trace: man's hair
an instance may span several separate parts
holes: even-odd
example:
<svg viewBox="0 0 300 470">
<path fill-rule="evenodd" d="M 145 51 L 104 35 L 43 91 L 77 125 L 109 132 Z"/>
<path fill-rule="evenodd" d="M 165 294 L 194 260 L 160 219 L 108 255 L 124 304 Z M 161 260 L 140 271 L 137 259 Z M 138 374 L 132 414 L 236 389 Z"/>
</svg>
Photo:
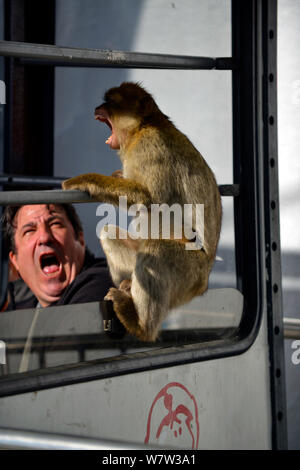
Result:
<svg viewBox="0 0 300 470">
<path fill-rule="evenodd" d="M 18 206 L 6 206 L 2 218 L 3 230 L 3 234 L 6 241 L 8 245 L 8 249 L 11 251 L 16 252 L 15 239 L 15 232 L 17 227 L 15 221 L 15 217 L 20 208 L 24 206 L 20 205 Z M 74 230 L 76 239 L 78 239 L 79 236 L 83 231 L 82 225 L 78 215 L 74 207 L 70 204 L 52 204 L 63 209 L 72 226 Z"/>
</svg>

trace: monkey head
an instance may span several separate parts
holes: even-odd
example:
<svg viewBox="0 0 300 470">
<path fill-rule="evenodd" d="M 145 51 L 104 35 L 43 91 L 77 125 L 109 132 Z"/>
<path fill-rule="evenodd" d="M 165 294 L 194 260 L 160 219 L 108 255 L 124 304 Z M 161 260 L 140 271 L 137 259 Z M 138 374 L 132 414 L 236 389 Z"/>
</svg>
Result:
<svg viewBox="0 0 300 470">
<path fill-rule="evenodd" d="M 151 95 L 139 84 L 130 82 L 124 82 L 118 87 L 112 88 L 106 92 L 104 98 L 106 101 L 95 109 L 95 119 L 107 124 L 111 131 L 111 135 L 105 142 L 113 149 L 118 149 L 125 144 L 127 139 L 132 137 L 135 132 L 145 125 L 154 125 L 168 119 L 159 109 Z"/>
</svg>

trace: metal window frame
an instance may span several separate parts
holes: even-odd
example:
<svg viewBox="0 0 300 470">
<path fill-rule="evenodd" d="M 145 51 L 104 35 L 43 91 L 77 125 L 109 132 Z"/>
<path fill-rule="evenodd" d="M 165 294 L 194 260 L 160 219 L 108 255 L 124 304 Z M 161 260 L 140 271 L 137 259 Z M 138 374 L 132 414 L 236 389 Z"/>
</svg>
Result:
<svg viewBox="0 0 300 470">
<path fill-rule="evenodd" d="M 276 28 L 277 0 L 232 0 L 232 39 L 233 57 L 221 59 L 128 53 L 110 51 L 72 50 L 75 55 L 71 57 L 69 48 L 28 44 L 0 42 L 0 54 L 16 57 L 27 65 L 44 63 L 59 66 L 75 66 L 210 69 L 232 70 L 233 96 L 233 128 L 234 184 L 229 192 L 234 196 L 237 284 L 244 296 L 244 310 L 241 324 L 231 337 L 208 342 L 148 351 L 75 365 L 57 367 L 0 378 L 0 397 L 127 374 L 237 355 L 251 347 L 259 331 L 263 308 L 263 299 L 267 296 L 270 358 L 270 376 L 272 411 L 272 448 L 286 448 L 286 425 L 283 350 L 283 322 L 282 318 L 278 196 L 277 155 L 276 88 Z M 264 252 L 268 254 L 267 270 L 268 280 L 264 279 L 265 265 Z M 272 244 L 276 239 L 277 249 L 272 251 Z M 69 194 L 73 203 L 75 194 Z"/>
</svg>

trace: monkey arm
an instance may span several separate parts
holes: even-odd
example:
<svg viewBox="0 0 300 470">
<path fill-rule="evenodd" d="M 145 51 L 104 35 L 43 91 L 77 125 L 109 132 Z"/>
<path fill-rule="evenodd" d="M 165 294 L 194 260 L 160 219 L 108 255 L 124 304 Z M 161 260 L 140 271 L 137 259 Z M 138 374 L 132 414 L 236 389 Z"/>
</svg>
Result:
<svg viewBox="0 0 300 470">
<path fill-rule="evenodd" d="M 113 176 L 109 176 L 93 173 L 89 173 L 74 177 L 64 181 L 62 184 L 63 190 L 79 190 L 88 192 L 93 199 L 97 201 L 110 203 L 118 205 L 120 196 L 126 196 L 128 205 L 140 203 L 144 204 L 146 207 L 150 207 L 151 202 L 151 196 L 147 188 L 134 180 L 123 178 L 117 178 Z"/>
<path fill-rule="evenodd" d="M 117 178 L 121 178 L 125 177 L 123 175 L 123 170 L 119 170 L 121 169 L 115 171 L 110 175 Z"/>
</svg>

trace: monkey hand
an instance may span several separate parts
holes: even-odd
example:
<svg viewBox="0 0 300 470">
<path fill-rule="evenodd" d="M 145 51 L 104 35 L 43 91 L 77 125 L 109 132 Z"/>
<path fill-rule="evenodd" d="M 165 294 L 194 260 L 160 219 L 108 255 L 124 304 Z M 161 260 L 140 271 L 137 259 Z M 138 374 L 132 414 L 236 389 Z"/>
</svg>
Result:
<svg viewBox="0 0 300 470">
<path fill-rule="evenodd" d="M 86 191 L 85 185 L 86 187 L 87 178 L 83 177 L 86 175 L 81 175 L 79 176 L 73 177 L 66 180 L 62 182 L 62 186 L 63 190 L 79 190 Z"/>
<path fill-rule="evenodd" d="M 113 177 L 119 178 L 123 178 L 123 170 L 118 170 L 114 171 L 111 175 Z"/>
<path fill-rule="evenodd" d="M 149 192 L 146 187 L 137 182 L 136 181 L 124 178 L 118 178 L 95 173 L 88 173 L 71 178 L 63 182 L 62 186 L 64 190 L 80 190 L 88 193 L 94 201 L 105 202 L 118 205 L 120 196 L 125 196 L 129 199 L 127 201 L 129 205 L 140 203 L 147 205 L 151 204 L 151 197 Z"/>
<path fill-rule="evenodd" d="M 92 196 L 97 194 L 98 190 L 104 183 L 106 177 L 103 175 L 91 173 L 87 174 L 84 174 L 77 176 L 71 178 L 63 181 L 62 186 L 63 190 L 78 190 L 82 191 L 87 192 Z"/>
</svg>

